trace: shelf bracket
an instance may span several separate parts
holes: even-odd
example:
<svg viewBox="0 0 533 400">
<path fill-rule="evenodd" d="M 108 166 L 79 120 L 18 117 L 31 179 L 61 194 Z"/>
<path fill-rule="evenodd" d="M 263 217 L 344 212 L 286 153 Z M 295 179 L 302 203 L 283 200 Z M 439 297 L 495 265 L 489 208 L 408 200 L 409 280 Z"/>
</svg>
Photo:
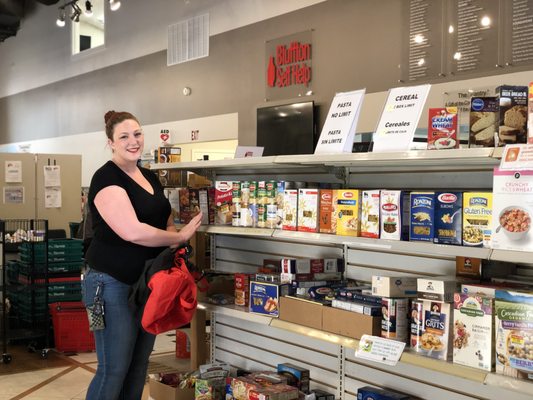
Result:
<svg viewBox="0 0 533 400">
<path fill-rule="evenodd" d="M 334 174 L 335 178 L 341 181 L 342 181 L 343 186 L 346 186 L 347 183 L 348 171 L 346 167 L 342 167 L 328 166 L 326 169 L 329 174 Z"/>
</svg>

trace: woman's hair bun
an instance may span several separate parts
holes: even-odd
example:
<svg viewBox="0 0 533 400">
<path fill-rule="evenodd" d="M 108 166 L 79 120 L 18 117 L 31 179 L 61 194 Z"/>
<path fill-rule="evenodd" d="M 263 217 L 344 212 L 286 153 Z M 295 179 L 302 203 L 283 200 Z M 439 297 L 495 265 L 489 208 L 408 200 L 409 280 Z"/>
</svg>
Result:
<svg viewBox="0 0 533 400">
<path fill-rule="evenodd" d="M 106 113 L 104 117 L 105 124 L 107 125 L 108 122 L 112 117 L 115 113 L 115 111 L 113 110 L 111 110 L 107 112 Z"/>
</svg>

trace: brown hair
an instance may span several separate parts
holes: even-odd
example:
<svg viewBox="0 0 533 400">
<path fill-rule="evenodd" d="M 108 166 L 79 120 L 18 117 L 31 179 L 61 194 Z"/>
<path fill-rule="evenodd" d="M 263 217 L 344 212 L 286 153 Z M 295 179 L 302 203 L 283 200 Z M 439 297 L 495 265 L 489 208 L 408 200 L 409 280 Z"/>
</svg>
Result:
<svg viewBox="0 0 533 400">
<path fill-rule="evenodd" d="M 106 136 L 113 142 L 113 133 L 115 125 L 116 125 L 126 120 L 135 120 L 140 126 L 140 123 L 136 117 L 132 114 L 128 112 L 122 111 L 117 112 L 113 110 L 109 110 L 104 116 Z"/>
</svg>

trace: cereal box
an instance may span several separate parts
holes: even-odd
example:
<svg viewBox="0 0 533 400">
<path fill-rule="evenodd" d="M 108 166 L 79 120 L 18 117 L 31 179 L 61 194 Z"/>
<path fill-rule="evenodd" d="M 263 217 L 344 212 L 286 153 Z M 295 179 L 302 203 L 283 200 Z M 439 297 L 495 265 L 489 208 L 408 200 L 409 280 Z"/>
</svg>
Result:
<svg viewBox="0 0 533 400">
<path fill-rule="evenodd" d="M 336 233 L 336 211 L 334 207 L 337 201 L 336 195 L 338 191 L 330 189 L 321 189 L 319 193 L 320 194 L 319 203 L 319 233 Z"/>
<path fill-rule="evenodd" d="M 462 192 L 437 192 L 435 196 L 435 210 L 434 227 L 435 225 L 434 242 L 437 243 L 458 245 L 462 245 Z"/>
<path fill-rule="evenodd" d="M 489 247 L 491 238 L 492 226 L 492 192 L 465 192 L 463 195 L 463 221 L 462 244 L 466 246 Z"/>
<path fill-rule="evenodd" d="M 402 342 L 407 342 L 409 338 L 408 331 L 408 298 L 384 298 L 382 300 L 382 310 L 381 333 L 381 337 Z"/>
<path fill-rule="evenodd" d="M 339 189 L 337 192 L 337 203 L 336 207 L 337 215 L 337 226 L 336 235 L 359 236 L 360 230 L 360 220 L 359 216 L 360 212 L 360 191 L 352 189 Z"/>
<path fill-rule="evenodd" d="M 533 241 L 531 229 L 531 217 L 533 210 L 533 171 L 529 170 L 514 171 L 510 170 L 501 170 L 496 168 L 494 172 L 493 185 L 493 209 L 492 238 L 491 247 L 494 249 L 499 249 L 523 251 L 533 251 Z"/>
<path fill-rule="evenodd" d="M 286 189 L 284 194 L 284 198 L 283 207 L 284 207 L 282 229 L 296 231 L 297 229 L 297 220 L 298 212 L 297 214 L 298 204 L 298 189 Z"/>
<path fill-rule="evenodd" d="M 409 241 L 433 241 L 434 235 L 435 192 L 412 192 L 410 195 L 410 220 Z"/>
<path fill-rule="evenodd" d="M 232 211 L 232 181 L 215 181 L 215 201 L 216 209 L 215 224 L 220 225 L 231 225 L 233 216 Z"/>
<path fill-rule="evenodd" d="M 459 141 L 457 136 L 458 130 L 458 112 L 457 107 L 448 107 L 444 108 L 429 108 L 428 137 L 427 141 L 428 145 L 428 149 L 433 150 L 456 148 L 459 148 Z"/>
<path fill-rule="evenodd" d="M 380 190 L 380 238 L 394 240 L 407 240 L 409 235 L 409 196 L 408 192 L 396 190 Z"/>
<path fill-rule="evenodd" d="M 501 85 L 496 90 L 499 96 L 499 117 L 498 146 L 504 146 L 507 144 L 522 143 L 526 143 L 527 139 L 528 94 L 528 86 L 517 86 Z"/>
<path fill-rule="evenodd" d="M 528 144 L 533 144 L 533 82 L 531 82 L 530 84 L 529 82 L 528 95 L 528 120 L 527 125 L 528 123 Z"/>
<path fill-rule="evenodd" d="M 361 237 L 379 238 L 380 228 L 380 223 L 379 219 L 380 213 L 380 190 L 366 190 L 362 191 L 361 208 Z"/>
<path fill-rule="evenodd" d="M 305 189 L 298 189 L 298 215 L 297 230 L 307 232 L 318 232 L 318 227 L 319 189 Z"/>
<path fill-rule="evenodd" d="M 496 313 L 495 323 L 496 327 L 496 373 L 511 376 L 515 378 L 533 381 L 533 294 L 504 290 L 497 290 L 495 303 Z"/>
<path fill-rule="evenodd" d="M 451 304 L 437 301 L 423 300 L 423 331 L 413 349 L 417 352 L 428 357 L 446 360 L 451 359 L 451 332 L 452 320 L 450 316 L 451 308 Z"/>
<path fill-rule="evenodd" d="M 423 300 L 412 300 L 411 302 L 409 318 L 410 322 L 410 347 L 417 348 L 420 344 L 420 338 L 424 330 L 423 327 Z"/>
<path fill-rule="evenodd" d="M 498 131 L 499 107 L 499 99 L 496 97 L 471 97 L 470 118 L 470 126 L 469 147 L 494 147 L 495 143 L 495 136 Z"/>
<path fill-rule="evenodd" d="M 456 293 L 454 297 L 453 351 L 453 362 L 459 364 L 481 369 L 487 371 L 491 371 L 494 364 L 494 353 L 492 344 L 494 336 L 494 299 L 486 296 L 472 295 Z"/>
</svg>

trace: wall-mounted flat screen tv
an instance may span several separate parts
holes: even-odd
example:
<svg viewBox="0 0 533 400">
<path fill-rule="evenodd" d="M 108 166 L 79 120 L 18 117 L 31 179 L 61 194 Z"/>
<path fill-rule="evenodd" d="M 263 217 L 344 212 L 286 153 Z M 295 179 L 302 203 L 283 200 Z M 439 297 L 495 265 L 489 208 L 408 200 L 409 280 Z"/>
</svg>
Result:
<svg viewBox="0 0 533 400">
<path fill-rule="evenodd" d="M 300 154 L 312 154 L 316 143 L 315 132 L 314 103 L 311 101 L 259 108 L 257 110 L 257 145 L 264 147 L 263 156 Z"/>
</svg>

